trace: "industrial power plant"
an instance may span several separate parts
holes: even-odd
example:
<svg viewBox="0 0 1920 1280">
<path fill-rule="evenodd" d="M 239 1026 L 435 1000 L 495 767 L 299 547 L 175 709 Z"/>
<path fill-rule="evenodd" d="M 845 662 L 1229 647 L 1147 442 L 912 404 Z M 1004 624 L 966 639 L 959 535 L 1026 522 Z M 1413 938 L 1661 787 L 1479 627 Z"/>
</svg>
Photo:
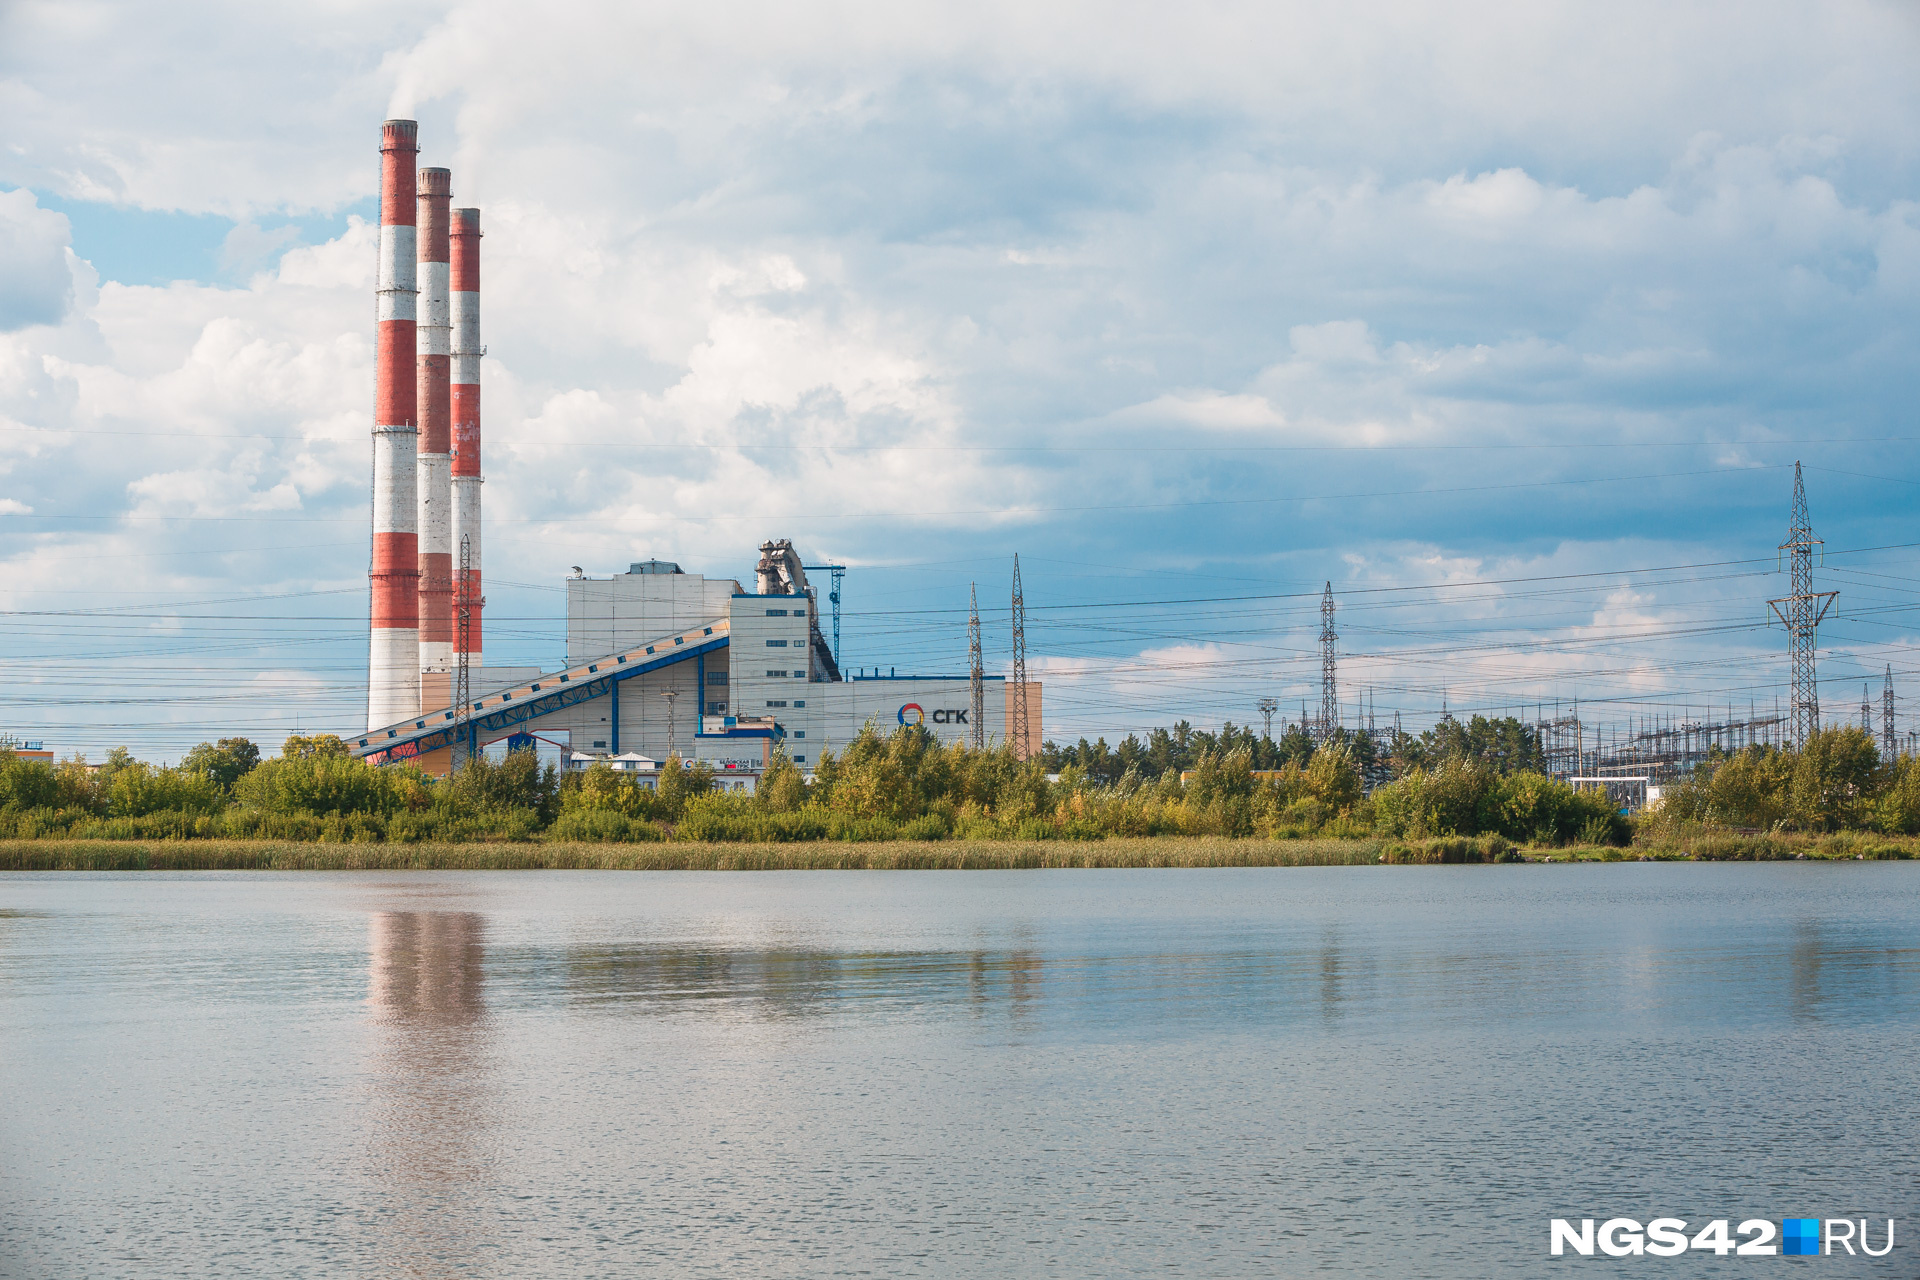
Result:
<svg viewBox="0 0 1920 1280">
<path fill-rule="evenodd" d="M 560 671 L 485 665 L 483 639 L 480 210 L 451 208 L 452 180 L 448 168 L 419 168 L 418 123 L 391 119 L 382 125 L 382 183 L 379 245 L 367 728 L 353 740 L 353 753 L 377 765 L 405 760 L 438 775 L 496 744 L 556 746 L 570 768 L 600 760 L 644 776 L 673 754 L 749 780 L 770 765 L 777 749 L 805 768 L 844 746 L 867 726 L 923 725 L 943 741 L 979 746 L 1009 743 L 1023 758 L 1040 744 L 1041 687 L 1026 680 L 1018 649 L 1013 678 L 985 675 L 976 642 L 966 672 L 956 675 L 849 674 L 838 665 L 838 566 L 811 566 L 833 573 L 834 641 L 822 630 L 819 591 L 789 539 L 761 542 L 750 591 L 739 579 L 685 571 L 675 562 L 650 559 L 603 578 L 576 571 L 567 580 L 567 659 Z"/>
</svg>

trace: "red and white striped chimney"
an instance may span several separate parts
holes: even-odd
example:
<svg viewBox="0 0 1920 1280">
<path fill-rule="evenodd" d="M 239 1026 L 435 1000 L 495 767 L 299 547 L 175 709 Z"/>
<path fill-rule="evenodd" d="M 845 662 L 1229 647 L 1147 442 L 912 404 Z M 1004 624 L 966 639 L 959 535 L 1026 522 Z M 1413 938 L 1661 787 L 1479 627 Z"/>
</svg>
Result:
<svg viewBox="0 0 1920 1280">
<path fill-rule="evenodd" d="M 458 565 L 462 538 L 468 539 L 469 579 L 460 587 L 470 605 L 466 652 L 470 667 L 482 664 L 481 517 L 481 458 L 480 361 L 484 352 L 480 338 L 480 210 L 467 208 L 454 210 L 451 237 L 451 284 L 452 368 L 451 372 L 453 517 L 451 539 L 453 562 Z M 454 644 L 460 645 L 455 600 Z"/>
<path fill-rule="evenodd" d="M 369 728 L 378 729 L 419 713 L 418 554 L 416 496 L 417 387 L 416 382 L 416 188 L 417 122 L 391 119 L 383 124 L 381 225 L 377 283 L 377 352 L 373 474 Z"/>
<path fill-rule="evenodd" d="M 419 170 L 418 219 L 419 318 L 418 323 L 418 410 L 417 501 L 419 544 L 418 612 L 420 629 L 419 655 L 422 711 L 440 711 L 449 705 L 453 650 L 453 588 L 450 390 L 450 344 L 449 249 L 450 171 L 441 167 Z"/>
</svg>

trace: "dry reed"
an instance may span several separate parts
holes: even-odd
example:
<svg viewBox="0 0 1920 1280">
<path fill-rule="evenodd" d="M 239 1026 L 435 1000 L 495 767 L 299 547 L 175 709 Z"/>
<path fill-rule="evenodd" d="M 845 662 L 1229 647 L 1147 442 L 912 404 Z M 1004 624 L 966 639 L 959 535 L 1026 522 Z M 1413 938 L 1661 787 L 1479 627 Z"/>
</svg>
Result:
<svg viewBox="0 0 1920 1280">
<path fill-rule="evenodd" d="M 1164 837 L 1083 842 L 1047 841 L 1015 842 L 955 840 L 915 842 L 768 844 L 649 843 L 337 844 L 231 840 L 155 841 L 0 841 L 0 871 L 373 870 L 498 870 L 523 869 L 690 870 L 940 870 L 1373 865 L 1380 861 L 1380 840 L 1318 840 L 1278 841 L 1213 837 Z"/>
</svg>

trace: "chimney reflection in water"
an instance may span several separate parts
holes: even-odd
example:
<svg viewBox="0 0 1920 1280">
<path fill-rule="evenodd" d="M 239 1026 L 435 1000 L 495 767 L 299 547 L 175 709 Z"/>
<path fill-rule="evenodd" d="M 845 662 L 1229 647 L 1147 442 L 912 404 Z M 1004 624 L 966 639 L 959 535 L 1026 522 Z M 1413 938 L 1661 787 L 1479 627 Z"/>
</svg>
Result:
<svg viewBox="0 0 1920 1280">
<path fill-rule="evenodd" d="M 484 918 L 472 912 L 375 912 L 370 919 L 369 1001 L 375 1032 L 368 1142 L 372 1180 L 381 1193 L 376 1224 L 387 1269 L 402 1275 L 440 1275 L 465 1271 L 484 1247 L 485 1226 L 474 1193 L 485 1180 L 488 1092 L 485 1088 Z"/>
</svg>

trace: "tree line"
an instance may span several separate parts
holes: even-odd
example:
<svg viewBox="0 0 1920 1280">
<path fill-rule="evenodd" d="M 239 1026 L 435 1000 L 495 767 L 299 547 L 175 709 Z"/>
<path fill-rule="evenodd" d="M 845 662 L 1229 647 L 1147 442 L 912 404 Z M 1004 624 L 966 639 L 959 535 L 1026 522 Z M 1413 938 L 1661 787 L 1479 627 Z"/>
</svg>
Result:
<svg viewBox="0 0 1920 1280">
<path fill-rule="evenodd" d="M 780 754 L 754 794 L 716 790 L 709 767 L 670 757 L 651 782 L 600 765 L 562 777 L 528 750 L 471 759 L 444 779 L 407 765 L 369 766 L 332 735 L 290 736 L 273 759 L 239 737 L 199 745 L 175 766 L 150 765 L 117 748 L 101 766 L 23 759 L 0 744 L 0 835 L 16 838 L 251 838 L 336 841 L 663 840 L 1101 839 L 1112 836 L 1425 837 L 1494 835 L 1531 844 L 1625 844 L 1636 829 L 1601 796 L 1546 777 L 1539 743 L 1525 724 L 1478 718 L 1446 722 L 1420 735 L 1337 736 L 1317 746 L 1291 731 L 1278 741 L 1231 724 L 1212 734 L 1182 723 L 1108 748 L 1104 741 L 1046 748 L 1022 762 L 1005 745 L 981 751 L 943 743 L 919 725 L 883 734 L 870 725 L 840 753 L 825 753 L 810 774 Z M 1802 752 L 1760 746 L 1711 758 L 1638 825 L 1664 834 L 1705 829 L 1920 834 L 1920 768 L 1909 758 L 1883 762 L 1871 738 L 1856 728 L 1817 733 Z"/>
<path fill-rule="evenodd" d="M 1320 745 L 1300 724 L 1288 725 L 1279 739 L 1229 721 L 1217 733 L 1199 730 L 1183 719 L 1169 728 L 1153 728 L 1144 739 L 1132 734 L 1111 748 L 1104 738 L 1064 746 L 1046 741 L 1038 754 L 1050 774 L 1073 766 L 1101 785 L 1118 786 L 1129 773 L 1146 782 L 1195 769 L 1203 757 L 1246 751 L 1253 771 L 1270 771 L 1306 764 Z M 1547 759 L 1536 729 L 1513 717 L 1493 719 L 1476 715 L 1466 722 L 1450 716 L 1416 736 L 1393 729 L 1372 733 L 1336 727 L 1327 742 L 1345 749 L 1364 775 L 1398 778 L 1415 769 L 1431 770 L 1451 760 L 1478 760 L 1500 774 L 1547 771 Z"/>
</svg>

